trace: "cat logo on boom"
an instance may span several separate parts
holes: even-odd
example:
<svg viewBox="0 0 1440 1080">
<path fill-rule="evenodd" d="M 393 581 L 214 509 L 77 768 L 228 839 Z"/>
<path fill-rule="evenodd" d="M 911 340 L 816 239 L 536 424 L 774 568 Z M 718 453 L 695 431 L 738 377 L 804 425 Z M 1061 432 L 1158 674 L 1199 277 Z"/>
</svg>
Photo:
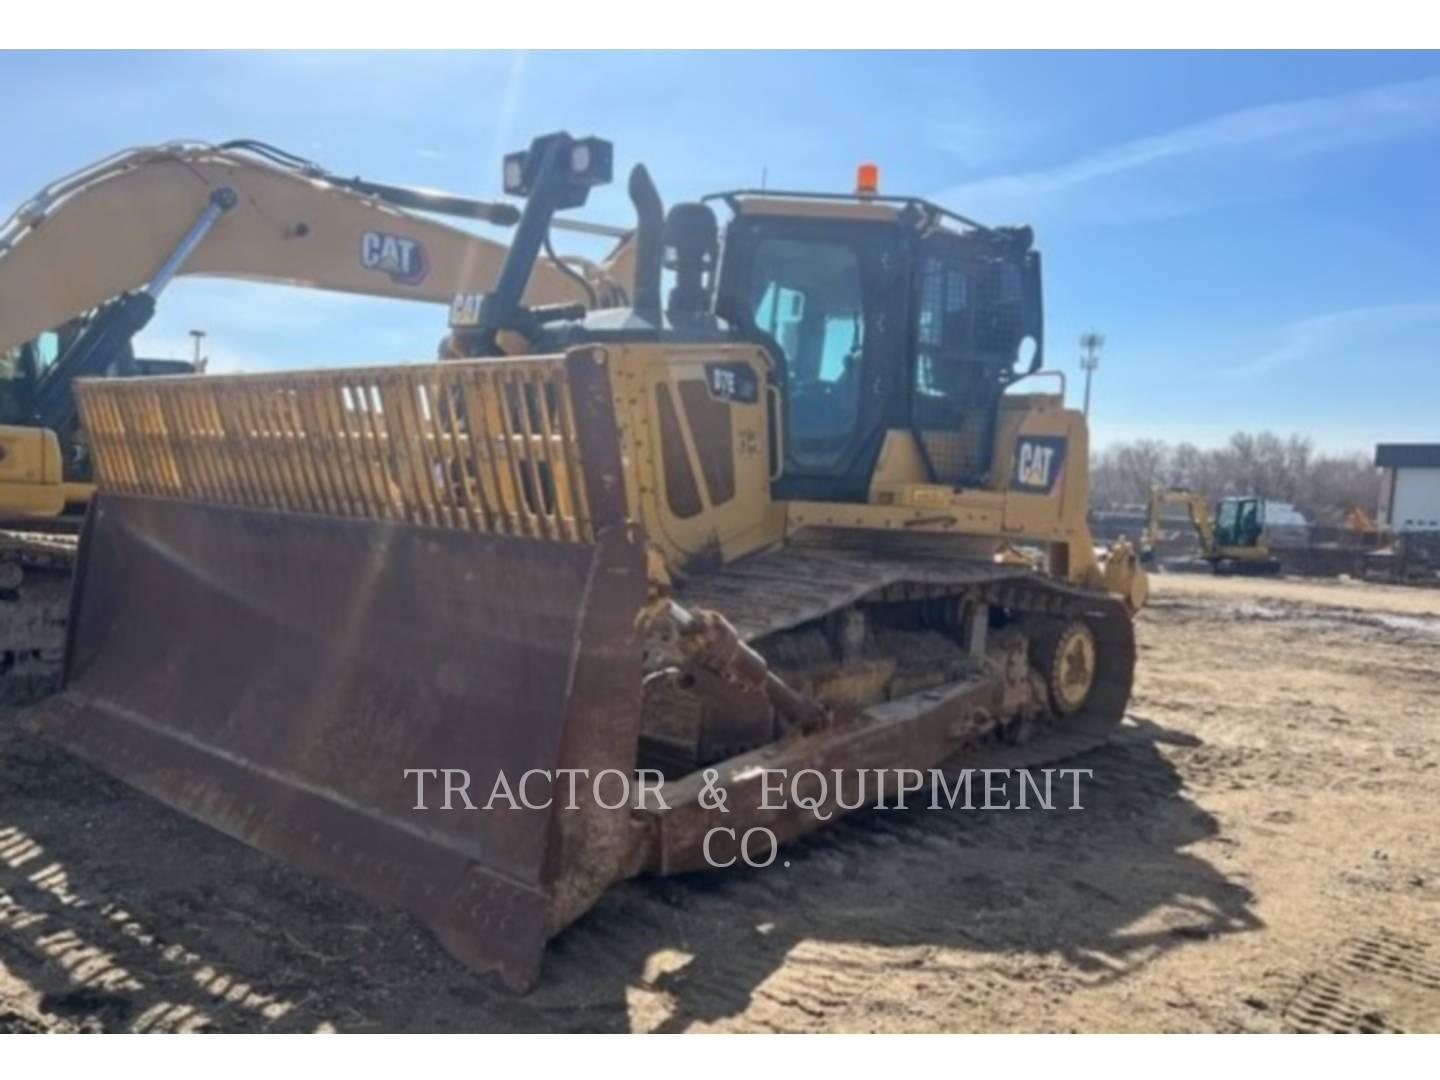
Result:
<svg viewBox="0 0 1440 1080">
<path fill-rule="evenodd" d="M 1030 436 L 1017 439 L 1010 489 L 1030 493 L 1049 494 L 1062 469 L 1065 455 L 1066 438 L 1058 436 Z"/>
<path fill-rule="evenodd" d="M 428 261 L 423 247 L 419 241 L 405 236 L 367 229 L 362 235 L 360 249 L 361 264 L 366 268 L 384 273 L 398 284 L 416 285 L 423 281 L 428 271 Z"/>
</svg>

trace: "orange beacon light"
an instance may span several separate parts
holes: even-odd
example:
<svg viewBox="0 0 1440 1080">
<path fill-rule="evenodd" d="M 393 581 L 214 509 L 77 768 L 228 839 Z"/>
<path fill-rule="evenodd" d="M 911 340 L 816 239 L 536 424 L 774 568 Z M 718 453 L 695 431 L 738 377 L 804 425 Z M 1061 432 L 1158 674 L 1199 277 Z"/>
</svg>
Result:
<svg viewBox="0 0 1440 1080">
<path fill-rule="evenodd" d="M 861 196 L 878 194 L 879 171 L 878 165 L 872 162 L 864 162 L 858 166 L 856 176 L 856 194 Z"/>
</svg>

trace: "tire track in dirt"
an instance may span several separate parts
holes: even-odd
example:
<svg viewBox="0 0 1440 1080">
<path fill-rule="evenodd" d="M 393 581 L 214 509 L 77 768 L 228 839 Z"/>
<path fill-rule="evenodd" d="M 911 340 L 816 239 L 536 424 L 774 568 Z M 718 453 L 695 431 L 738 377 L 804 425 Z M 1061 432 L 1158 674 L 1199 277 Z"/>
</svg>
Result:
<svg viewBox="0 0 1440 1080">
<path fill-rule="evenodd" d="M 1430 1029 L 1440 1008 L 1440 967 L 1428 941 L 1382 928 L 1369 934 L 1350 938 L 1341 943 L 1334 958 L 1319 971 L 1303 976 L 1300 987 L 1286 1004 L 1283 1016 L 1292 1030 L 1300 1032 L 1361 1033 L 1392 1033 Z"/>
</svg>

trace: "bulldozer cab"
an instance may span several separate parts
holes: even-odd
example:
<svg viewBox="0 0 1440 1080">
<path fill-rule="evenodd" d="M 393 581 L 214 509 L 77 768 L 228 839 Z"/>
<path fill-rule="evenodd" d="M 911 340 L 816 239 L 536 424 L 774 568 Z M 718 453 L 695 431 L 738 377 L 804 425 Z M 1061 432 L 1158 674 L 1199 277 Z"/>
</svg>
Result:
<svg viewBox="0 0 1440 1080">
<path fill-rule="evenodd" d="M 776 360 L 770 377 L 779 390 L 781 442 L 774 497 L 825 502 L 865 502 L 887 430 L 910 430 L 915 436 L 930 482 L 958 487 L 987 486 L 991 477 L 996 416 L 1005 387 L 1040 364 L 1041 312 L 1038 254 L 1030 249 L 1030 230 L 988 229 L 960 220 L 963 232 L 947 226 L 945 212 L 921 200 L 741 192 L 721 196 L 734 215 L 726 231 L 713 310 L 730 324 L 757 337 Z"/>
</svg>

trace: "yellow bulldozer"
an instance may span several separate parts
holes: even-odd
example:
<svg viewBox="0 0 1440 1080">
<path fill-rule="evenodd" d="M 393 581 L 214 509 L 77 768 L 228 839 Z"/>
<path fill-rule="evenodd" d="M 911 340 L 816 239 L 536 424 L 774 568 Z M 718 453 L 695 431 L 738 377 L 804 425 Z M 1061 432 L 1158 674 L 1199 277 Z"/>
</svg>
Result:
<svg viewBox="0 0 1440 1080">
<path fill-rule="evenodd" d="M 1162 512 L 1166 506 L 1179 505 L 1185 509 L 1201 547 L 1201 558 L 1217 574 L 1276 575 L 1283 567 L 1270 549 L 1266 529 L 1265 500 L 1256 496 L 1230 496 L 1220 499 L 1212 510 L 1204 495 L 1184 487 L 1157 487 L 1152 491 L 1146 525 L 1142 538 L 1140 556 L 1147 568 L 1157 564 L 1155 550 L 1161 534 Z"/>
<path fill-rule="evenodd" d="M 54 181 L 0 225 L 0 675 L 12 700 L 50 682 L 58 671 L 69 577 L 74 563 L 74 522 L 92 492 L 92 461 L 72 389 L 76 378 L 140 376 L 188 368 L 187 364 L 136 357 L 132 339 L 150 322 L 164 288 L 178 275 L 204 275 L 448 305 L 457 292 L 489 287 L 503 263 L 505 246 L 436 219 L 437 214 L 509 227 L 519 218 L 513 204 L 339 176 L 307 160 L 252 139 L 217 144 L 175 143 L 123 151 Z M 526 298 L 534 303 L 621 303 L 629 274 L 627 231 L 561 220 L 559 227 L 605 233 L 618 241 L 614 257 L 602 267 L 580 258 L 540 260 L 531 274 Z"/>
<path fill-rule="evenodd" d="M 1132 689 L 1135 611 L 1146 601 L 1146 575 L 1124 542 L 1098 556 L 1087 527 L 1087 425 L 1058 392 L 1022 389 L 1043 372 L 1040 264 L 1029 229 L 987 227 L 920 198 L 881 195 L 867 169 L 856 192 L 731 191 L 665 209 L 643 165 L 628 177 L 635 217 L 632 290 L 624 307 L 525 302 L 554 219 L 611 177 L 611 144 L 557 132 L 504 160 L 505 190 L 525 203 L 494 285 L 455 296 L 441 360 L 394 366 L 79 382 L 78 397 L 99 484 L 83 532 L 62 691 L 26 714 L 35 729 L 130 783 L 248 843 L 419 914 L 460 961 L 524 988 L 537 978 L 545 943 L 621 879 L 773 859 L 776 847 L 863 805 L 905 798 L 931 769 L 1042 764 L 1099 745 L 1120 723 Z"/>
</svg>

